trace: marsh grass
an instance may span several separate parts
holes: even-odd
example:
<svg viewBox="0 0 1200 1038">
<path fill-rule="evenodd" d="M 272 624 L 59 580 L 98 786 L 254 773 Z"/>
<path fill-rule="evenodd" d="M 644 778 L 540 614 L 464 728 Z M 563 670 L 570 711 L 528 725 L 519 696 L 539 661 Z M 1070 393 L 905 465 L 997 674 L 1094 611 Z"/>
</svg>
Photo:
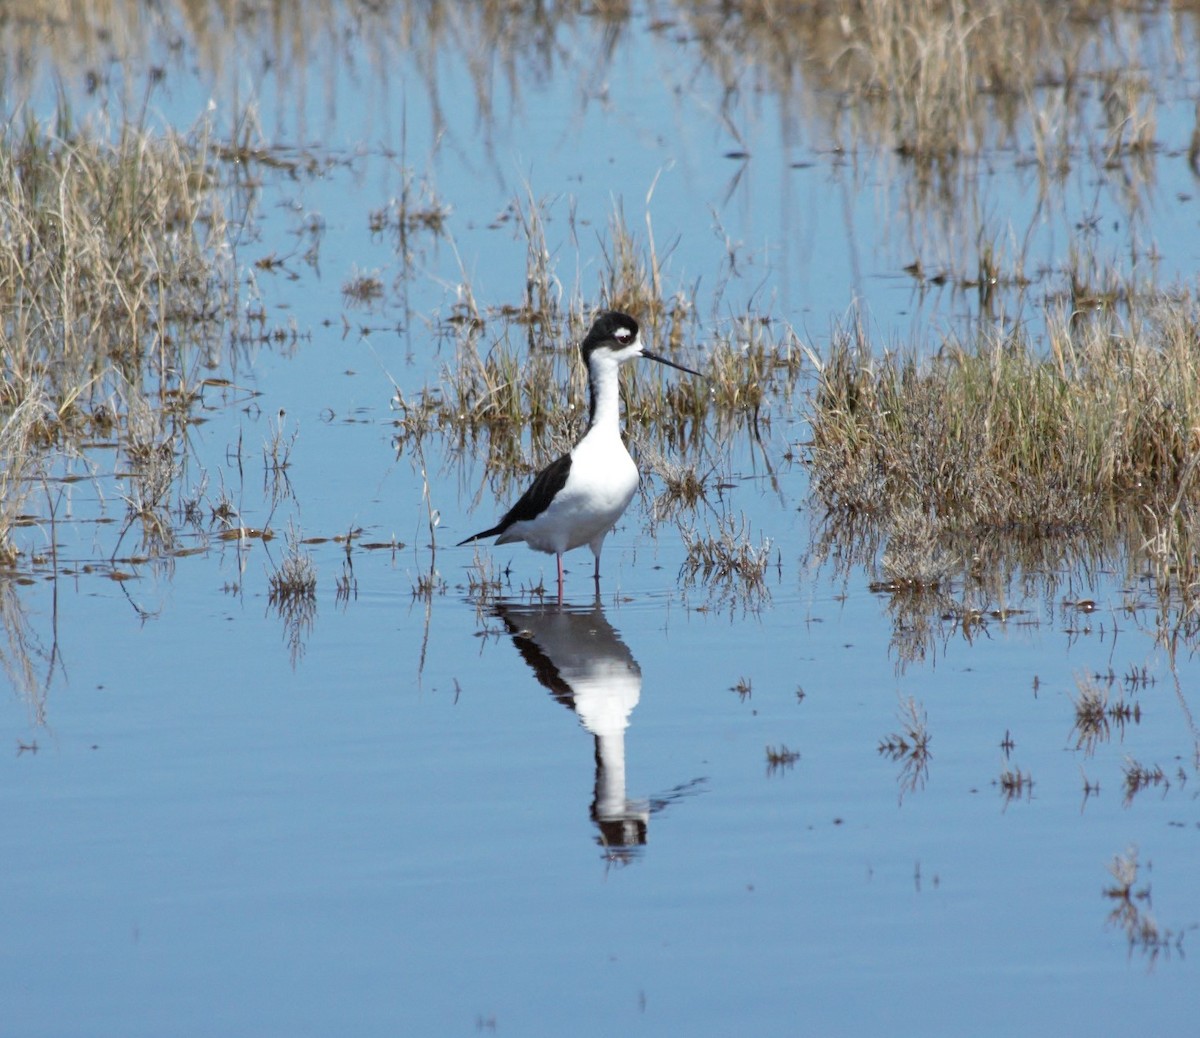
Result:
<svg viewBox="0 0 1200 1038">
<path fill-rule="evenodd" d="M 617 202 L 607 231 L 599 234 L 598 260 L 578 274 L 573 288 L 566 288 L 556 268 L 563 246 L 550 244 L 553 202 L 526 194 L 510 203 L 504 219 L 525 242 L 527 254 L 525 295 L 521 305 L 501 305 L 486 311 L 474 307 L 472 320 L 444 319 L 437 328 L 449 355 L 437 381 L 416 388 L 396 386 L 396 449 L 407 450 L 432 433 L 446 438 L 453 454 L 482 458 L 490 492 L 503 497 L 576 442 L 586 427 L 587 377 L 577 351 L 597 308 L 618 306 L 638 318 L 649 346 L 705 371 L 701 380 L 650 363 L 628 366 L 621 376 L 625 432 L 636 448 L 661 458 L 668 447 L 674 452 L 698 450 L 713 419 L 723 435 L 752 422 L 767 421 L 770 402 L 788 402 L 807 367 L 807 352 L 794 331 L 765 317 L 748 314 L 723 321 L 722 329 L 700 341 L 692 291 L 680 285 L 655 243 L 649 211 L 651 192 L 647 196 L 644 235 L 633 230 Z M 694 462 L 663 469 L 676 500 L 696 502 L 706 491 Z M 581 251 L 572 221 L 571 251 Z M 596 275 L 594 287 L 579 279 Z"/>
<path fill-rule="evenodd" d="M 662 483 L 662 490 L 654 497 L 650 507 L 651 520 L 656 523 L 709 504 L 709 494 L 718 481 L 714 464 L 703 472 L 696 463 L 676 461 L 665 454 L 654 443 L 639 443 L 637 454 L 639 463 L 645 474 L 652 474 Z M 642 486 L 644 490 L 648 486 L 644 478 Z"/>
<path fill-rule="evenodd" d="M 602 258 L 599 291 L 605 307 L 641 315 L 641 319 L 660 341 L 678 346 L 695 315 L 694 294 L 681 287 L 669 291 L 666 287 L 666 263 L 671 250 L 661 258 L 655 244 L 650 213 L 650 203 L 653 193 L 653 186 L 646 198 L 646 233 L 644 241 L 627 223 L 620 203 L 615 204 L 607 239 L 601 238 L 598 244 Z"/>
<path fill-rule="evenodd" d="M 11 568 L 17 564 L 21 553 L 11 537 L 28 495 L 34 490 L 35 477 L 44 465 L 44 440 L 41 432 L 57 417 L 42 386 L 28 385 L 12 407 L 4 411 L 3 423 L 0 427 L 0 568 Z"/>
<path fill-rule="evenodd" d="M 593 315 L 589 312 L 573 312 L 552 327 L 531 327 L 504 316 L 489 324 L 454 328 L 454 352 L 439 381 L 409 392 L 398 386 L 393 399 L 397 451 L 413 451 L 426 435 L 442 436 L 456 455 L 482 459 L 491 494 L 509 494 L 542 466 L 569 449 L 585 431 L 588 412 L 586 374 L 577 350 Z M 668 445 L 676 450 L 700 443 L 699 430 L 711 405 L 700 380 L 674 372 L 636 371 L 622 374 L 625 430 L 631 439 L 663 451 Z M 643 363 L 642 368 L 657 369 L 661 366 Z"/>
<path fill-rule="evenodd" d="M 868 150 L 895 154 L 902 178 L 921 196 L 908 213 L 929 205 L 958 220 L 979 173 L 978 157 L 993 149 L 1015 149 L 1046 185 L 1062 185 L 1081 158 L 1150 168 L 1138 178 L 1144 185 L 1158 151 L 1155 85 L 1159 70 L 1188 66 L 1176 21 L 1190 17 L 1191 4 L 1176 5 L 1163 18 L 1141 12 L 1121 0 L 1049 5 L 1029 0 L 857 0 L 815 0 L 798 5 L 756 0 L 717 4 L 679 0 L 664 6 L 656 32 L 680 26 L 680 83 L 711 77 L 724 89 L 718 119 L 744 158 L 754 98 L 769 97 L 786 122 L 806 121 L 805 135 L 831 141 L 849 156 Z M 576 80 L 581 109 L 600 94 L 638 8 L 623 2 L 522 7 L 494 0 L 476 4 L 375 3 L 358 0 L 348 4 L 247 5 L 237 19 L 190 19 L 182 30 L 170 19 L 129 23 L 118 8 L 97 11 L 92 19 L 56 19 L 51 45 L 65 68 L 100 49 L 115 68 L 146 53 L 193 54 L 207 74 L 216 75 L 231 59 L 281 51 L 285 59 L 271 62 L 275 98 L 295 99 L 297 117 L 316 87 L 304 79 L 317 74 L 310 61 L 298 60 L 315 34 L 331 43 L 327 61 L 360 70 L 365 67 L 382 83 L 403 60 L 416 60 L 431 86 L 433 120 L 440 130 L 447 116 L 434 88 L 444 61 L 461 62 L 474 86 L 474 110 L 456 113 L 475 124 L 490 147 L 497 85 L 502 78 L 518 104 L 521 83 Z M 628 236 L 599 235 L 606 275 L 585 294 L 663 314 L 694 310 L 696 293 L 668 286 L 663 274 L 673 243 L 657 243 L 650 221 L 631 213 L 641 245 L 630 250 Z M 450 212 L 428 181 L 404 171 L 399 194 L 371 212 L 369 227 L 378 235 L 391 235 L 406 270 L 424 240 L 445 238 Z M 555 313 L 557 275 L 541 276 L 555 250 L 531 252 L 527 314 Z M 16 19 L 2 27 L 11 53 L 42 55 L 37 18 Z M 284 160 L 243 133 L 223 149 L 245 166 L 278 165 Z M 591 256 L 597 248 L 581 234 L 576 251 Z M 589 55 L 577 78 L 573 53 Z M 655 191 L 653 184 L 644 196 L 647 213 Z M 552 41 L 570 38 L 573 47 L 557 47 Z"/>
<path fill-rule="evenodd" d="M 1189 293 L 1147 299 L 1125 322 L 1109 311 L 1054 326 L 1048 350 L 1040 354 L 1024 339 L 981 336 L 970 346 L 948 341 L 934 357 L 873 353 L 859 334 L 840 335 L 822 368 L 813 398 L 811 455 L 814 496 L 833 516 L 863 517 L 878 530 L 891 531 L 887 568 L 894 579 L 935 587 L 954 564 L 955 549 L 996 532 L 1011 542 L 1111 539 L 1119 528 L 1154 566 L 1160 582 L 1192 594 L 1200 581 L 1200 570 L 1190 532 L 1200 511 L 1200 308 Z"/>
<path fill-rule="evenodd" d="M 921 176 L 949 176 L 964 159 L 1012 137 L 1020 123 L 1058 105 L 1068 110 L 1070 131 L 1059 138 L 1065 147 L 1076 147 L 1088 102 L 1097 100 L 1105 110 L 1110 135 L 1125 142 L 1144 140 L 1152 111 L 1135 67 L 1139 58 L 1153 53 L 1154 41 L 1143 40 L 1144 26 L 1126 16 L 1127 5 L 1107 0 L 1075 5 L 1043 5 L 1030 0 L 913 0 L 862 0 L 853 4 L 824 0 L 800 6 L 753 0 L 732 6 L 682 5 L 688 24 L 709 64 L 730 88 L 746 88 L 745 78 L 753 74 L 757 90 L 770 89 L 782 97 L 804 96 L 798 81 L 803 75 L 830 97 L 828 118 L 857 144 L 861 139 L 893 150 Z M 1098 91 L 1082 90 L 1079 84 L 1100 78 Z M 746 68 L 746 53 L 756 55 L 752 70 Z"/>
<path fill-rule="evenodd" d="M 856 0 L 812 0 L 801 5 L 757 0 L 718 4 L 680 0 L 659 7 L 659 32 L 675 26 L 690 45 L 682 59 L 710 70 L 726 91 L 724 115 L 736 144 L 746 150 L 737 122 L 739 98 L 776 97 L 783 112 L 801 102 L 823 109 L 837 130 L 844 125 L 919 162 L 970 153 L 990 124 L 1001 141 L 1024 116 L 1045 106 L 1048 93 L 1078 106 L 1108 102 L 1109 84 L 1088 90 L 1106 65 L 1135 68 L 1146 60 L 1141 38 L 1147 18 L 1121 0 L 1046 5 L 1030 0 Z M 597 96 L 614 69 L 620 42 L 638 18 L 638 7 L 620 0 L 589 4 L 517 5 L 499 0 L 443 6 L 403 0 L 387 4 L 358 0 L 342 6 L 322 3 L 248 4 L 238 18 L 188 18 L 185 54 L 194 52 L 205 74 L 214 75 L 233 60 L 266 53 L 280 55 L 270 66 L 273 95 L 300 100 L 319 89 L 311 63 L 299 59 L 317 36 L 330 42 L 329 67 L 364 69 L 383 82 L 401 55 L 412 55 L 431 85 L 448 54 L 464 66 L 474 91 L 456 115 L 488 137 L 496 112 L 496 82 L 503 81 L 519 106 L 523 84 L 577 78 L 561 40 L 569 40 L 589 58 L 577 77 L 579 104 Z M 152 51 L 157 21 L 123 18 L 121 9 L 105 6 L 88 19 L 61 19 L 53 36 L 64 66 L 97 52 L 115 65 Z M 9 19 L 4 38 L 11 53 L 36 53 L 44 16 Z M 407 183 L 399 201 L 406 218 L 439 217 L 440 205 L 425 198 L 422 183 Z M 435 100 L 433 116 L 440 125 L 448 115 Z M 164 32 L 177 32 L 177 21 L 163 18 Z M 815 99 L 801 91 L 801 79 L 809 79 Z M 684 68 L 679 78 L 686 83 L 693 68 Z M 26 7 L 54 8 L 41 0 Z"/>
<path fill-rule="evenodd" d="M 316 570 L 310 553 L 304 549 L 295 531 L 289 531 L 287 551 L 279 567 L 268 575 L 269 603 L 281 610 L 293 603 L 314 602 L 316 597 L 317 581 Z"/>
<path fill-rule="evenodd" d="M 885 577 L 884 584 L 888 590 L 933 591 L 947 582 L 951 572 L 957 568 L 958 557 L 948 554 L 939 537 L 940 517 L 931 516 L 911 504 L 896 509 L 889 518 L 887 545 L 882 556 L 881 564 Z"/>
<path fill-rule="evenodd" d="M 525 204 L 519 198 L 514 201 L 512 208 L 525 240 L 526 250 L 526 293 L 523 313 L 517 313 L 531 325 L 552 326 L 561 314 L 563 288 L 556 271 L 555 251 L 549 245 L 546 228 L 549 202 L 535 198 L 531 189 L 527 189 Z"/>
<path fill-rule="evenodd" d="M 702 531 L 696 526 L 679 526 L 687 555 L 681 567 L 681 575 L 686 588 L 701 584 L 719 601 L 730 604 L 739 603 L 749 606 L 759 606 L 769 595 L 766 577 L 773 553 L 773 542 L 765 536 L 754 544 L 749 521 L 743 516 L 735 517 L 728 514 L 718 518 L 715 531 L 709 523 Z"/>
<path fill-rule="evenodd" d="M 225 224 L 206 126 L 187 134 L 157 134 L 126 124 L 109 133 L 73 129 L 62 111 L 53 131 L 32 119 L 0 127 L 0 413 L 0 553 L 14 559 L 13 521 L 37 479 L 99 437 L 119 445 L 128 463 L 130 515 L 142 522 L 149 542 L 171 546 L 168 499 L 175 483 L 178 434 L 196 400 L 201 368 L 221 353 L 221 323 L 226 315 L 232 274 L 224 252 Z"/>
</svg>

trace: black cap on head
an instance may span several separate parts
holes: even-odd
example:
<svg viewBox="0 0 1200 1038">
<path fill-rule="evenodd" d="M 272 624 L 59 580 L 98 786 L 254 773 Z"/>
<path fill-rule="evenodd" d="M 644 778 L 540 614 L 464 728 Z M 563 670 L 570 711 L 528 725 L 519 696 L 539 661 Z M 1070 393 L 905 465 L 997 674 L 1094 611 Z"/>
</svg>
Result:
<svg viewBox="0 0 1200 1038">
<path fill-rule="evenodd" d="M 585 362 L 595 349 L 605 343 L 616 343 L 619 349 L 626 346 L 637 337 L 639 330 L 638 322 L 629 315 L 619 311 L 604 311 L 598 314 L 582 343 L 580 349 Z"/>
</svg>

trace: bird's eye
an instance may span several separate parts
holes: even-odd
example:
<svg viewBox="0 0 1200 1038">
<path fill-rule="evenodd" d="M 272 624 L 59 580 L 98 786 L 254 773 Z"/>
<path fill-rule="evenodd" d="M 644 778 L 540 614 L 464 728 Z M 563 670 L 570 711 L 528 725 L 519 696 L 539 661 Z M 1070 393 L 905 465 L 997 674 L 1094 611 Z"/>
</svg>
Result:
<svg viewBox="0 0 1200 1038">
<path fill-rule="evenodd" d="M 628 328 L 622 327 L 616 330 L 613 337 L 620 343 L 624 344 L 630 341 L 632 337 L 632 332 Z"/>
</svg>

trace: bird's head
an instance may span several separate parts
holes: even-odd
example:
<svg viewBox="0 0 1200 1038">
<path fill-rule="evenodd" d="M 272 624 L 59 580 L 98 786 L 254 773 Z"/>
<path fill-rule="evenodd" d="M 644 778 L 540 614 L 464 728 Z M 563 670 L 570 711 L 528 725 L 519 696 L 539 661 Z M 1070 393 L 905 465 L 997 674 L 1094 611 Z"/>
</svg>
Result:
<svg viewBox="0 0 1200 1038">
<path fill-rule="evenodd" d="M 700 373 L 647 350 L 642 342 L 637 321 L 629 315 L 619 311 L 602 311 L 595 319 L 580 348 L 583 359 L 590 369 L 593 360 L 614 362 L 618 365 L 638 357 L 643 357 L 699 377 Z"/>
</svg>

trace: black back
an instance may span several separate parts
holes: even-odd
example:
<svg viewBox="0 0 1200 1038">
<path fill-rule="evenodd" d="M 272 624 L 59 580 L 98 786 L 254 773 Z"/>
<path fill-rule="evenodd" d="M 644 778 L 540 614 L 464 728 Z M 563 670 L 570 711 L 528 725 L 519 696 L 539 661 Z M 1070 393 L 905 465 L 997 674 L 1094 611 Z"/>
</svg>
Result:
<svg viewBox="0 0 1200 1038">
<path fill-rule="evenodd" d="M 506 528 L 516 522 L 534 519 L 543 512 L 566 483 L 572 463 L 571 454 L 565 454 L 554 461 L 540 472 L 525 492 L 503 517 L 498 525 L 502 528 Z"/>
<path fill-rule="evenodd" d="M 541 471 L 518 501 L 511 507 L 494 527 L 473 535 L 458 544 L 461 546 L 481 538 L 500 535 L 514 523 L 533 519 L 543 512 L 566 483 L 573 462 L 569 453 L 560 457 Z"/>
</svg>

